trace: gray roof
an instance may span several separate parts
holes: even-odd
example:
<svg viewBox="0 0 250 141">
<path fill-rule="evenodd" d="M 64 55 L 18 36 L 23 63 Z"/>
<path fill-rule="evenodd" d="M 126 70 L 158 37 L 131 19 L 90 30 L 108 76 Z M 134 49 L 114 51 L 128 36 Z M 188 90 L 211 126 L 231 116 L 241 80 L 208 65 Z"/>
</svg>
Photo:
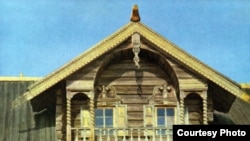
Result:
<svg viewBox="0 0 250 141">
<path fill-rule="evenodd" d="M 53 106 L 50 107 L 43 110 L 38 111 L 34 111 L 32 105 L 33 101 L 29 101 L 23 105 L 16 109 L 11 109 L 12 102 L 15 98 L 19 96 L 25 91 L 26 91 L 27 87 L 33 83 L 33 81 L 0 81 L 0 138 L 1 141 L 56 141 L 55 126 L 55 116 Z"/>
<path fill-rule="evenodd" d="M 246 124 L 250 124 L 250 104 L 245 102 L 240 99 L 236 98 L 236 99 L 233 104 L 229 112 L 228 113 L 224 113 L 216 111 L 214 113 L 214 124 L 237 124 L 241 125 Z"/>
</svg>

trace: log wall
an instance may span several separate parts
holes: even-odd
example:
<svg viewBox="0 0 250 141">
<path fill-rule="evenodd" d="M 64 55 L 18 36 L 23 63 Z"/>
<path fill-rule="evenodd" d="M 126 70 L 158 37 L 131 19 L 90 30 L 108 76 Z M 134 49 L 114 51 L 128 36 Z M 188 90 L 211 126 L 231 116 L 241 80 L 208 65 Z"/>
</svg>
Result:
<svg viewBox="0 0 250 141">
<path fill-rule="evenodd" d="M 128 127 L 143 127 L 143 105 L 149 105 L 149 98 L 152 94 L 155 86 L 161 86 L 166 83 L 168 78 L 162 69 L 161 69 L 156 65 L 152 63 L 142 60 L 140 63 L 141 67 L 139 71 L 139 77 L 137 71 L 132 60 L 124 60 L 117 63 L 113 64 L 106 69 L 98 79 L 97 85 L 113 86 L 116 88 L 116 92 L 117 96 L 121 98 L 121 104 L 127 105 L 127 111 Z"/>
</svg>

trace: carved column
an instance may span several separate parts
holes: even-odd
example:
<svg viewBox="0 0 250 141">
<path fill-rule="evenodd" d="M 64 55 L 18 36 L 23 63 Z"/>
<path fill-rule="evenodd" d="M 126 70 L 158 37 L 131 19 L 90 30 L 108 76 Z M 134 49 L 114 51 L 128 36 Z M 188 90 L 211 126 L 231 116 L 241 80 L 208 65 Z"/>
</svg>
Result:
<svg viewBox="0 0 250 141">
<path fill-rule="evenodd" d="M 180 94 L 180 124 L 184 124 L 184 120 L 185 122 L 184 117 L 185 119 L 184 114 L 184 101 L 185 95 L 184 97 L 184 93 L 183 90 Z"/>
<path fill-rule="evenodd" d="M 71 99 L 72 97 L 70 92 L 68 90 L 66 98 L 66 135 L 67 135 L 66 137 L 67 141 L 71 141 Z"/>
<path fill-rule="evenodd" d="M 90 97 L 89 96 L 90 100 L 89 104 L 90 110 L 90 123 L 91 133 L 90 138 L 92 139 L 89 139 L 94 141 L 95 139 L 95 119 L 94 104 L 94 93 L 92 90 L 89 95 Z"/>
<path fill-rule="evenodd" d="M 204 90 L 202 98 L 203 100 L 203 124 L 207 125 L 208 123 L 208 119 L 207 110 L 208 112 L 207 108 L 208 104 L 207 106 L 207 92 L 205 91 Z"/>
</svg>

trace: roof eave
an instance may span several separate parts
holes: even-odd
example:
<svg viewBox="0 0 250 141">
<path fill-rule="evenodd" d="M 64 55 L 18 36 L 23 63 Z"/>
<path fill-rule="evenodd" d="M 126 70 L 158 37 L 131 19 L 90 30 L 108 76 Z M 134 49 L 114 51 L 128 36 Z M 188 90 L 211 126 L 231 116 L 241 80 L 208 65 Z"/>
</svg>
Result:
<svg viewBox="0 0 250 141">
<path fill-rule="evenodd" d="M 114 48 L 119 44 L 128 38 L 134 33 L 136 32 L 154 44 L 160 49 L 172 57 L 176 59 L 189 68 L 221 87 L 237 97 L 241 98 L 245 101 L 250 103 L 250 97 L 245 91 L 241 89 L 240 85 L 231 80 L 217 72 L 184 51 L 169 41 L 158 34 L 154 32 L 149 28 L 144 25 L 140 22 L 129 22 L 129 23 L 113 34 L 85 52 L 62 67 L 29 87 L 29 91 L 23 94 L 23 97 L 17 98 L 15 102 L 13 102 L 14 107 L 16 107 L 40 94 L 55 84 L 64 79 L 70 75 L 86 65 L 92 61 L 110 50 Z"/>
<path fill-rule="evenodd" d="M 124 26 L 116 32 L 111 35 L 95 45 L 85 52 L 80 55 L 79 56 L 60 68 L 49 75 L 40 80 L 28 87 L 28 91 L 21 96 L 16 99 L 13 103 L 13 107 L 17 107 L 21 105 L 26 101 L 28 101 L 46 90 L 55 84 L 64 79 L 70 75 L 86 65 L 103 54 L 107 52 L 115 47 L 123 41 L 130 37 L 135 31 L 134 25 L 135 27 L 137 23 L 131 22 L 128 23 L 128 24 Z"/>
</svg>

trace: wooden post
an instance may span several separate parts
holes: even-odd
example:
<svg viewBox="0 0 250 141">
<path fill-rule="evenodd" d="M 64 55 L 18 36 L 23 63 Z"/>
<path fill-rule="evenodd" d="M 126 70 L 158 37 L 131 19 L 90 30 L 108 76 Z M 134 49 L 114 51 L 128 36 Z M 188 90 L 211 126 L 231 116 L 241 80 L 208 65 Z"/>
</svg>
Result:
<svg viewBox="0 0 250 141">
<path fill-rule="evenodd" d="M 184 117 L 185 119 L 184 114 L 184 92 L 181 92 L 180 95 L 180 124 L 184 124 Z"/>
<path fill-rule="evenodd" d="M 89 95 L 90 97 L 89 96 L 90 100 L 89 104 L 90 110 L 90 127 L 91 129 L 90 128 L 91 133 L 90 137 L 90 141 L 94 141 L 95 139 L 95 119 L 94 104 L 94 93 L 92 90 Z"/>
<path fill-rule="evenodd" d="M 202 98 L 203 100 L 203 124 L 206 125 L 208 124 L 208 120 L 207 111 L 207 92 L 205 91 L 204 90 Z"/>
<path fill-rule="evenodd" d="M 67 134 L 66 139 L 67 141 L 71 141 L 71 97 L 68 97 L 67 95 L 66 102 L 66 136 Z"/>
</svg>

